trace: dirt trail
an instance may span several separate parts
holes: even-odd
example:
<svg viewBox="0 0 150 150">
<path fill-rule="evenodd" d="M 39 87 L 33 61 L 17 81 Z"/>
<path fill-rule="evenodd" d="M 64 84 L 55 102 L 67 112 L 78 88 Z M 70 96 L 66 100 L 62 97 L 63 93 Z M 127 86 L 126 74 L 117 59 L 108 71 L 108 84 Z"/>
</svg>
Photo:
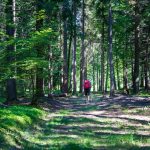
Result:
<svg viewBox="0 0 150 150">
<path fill-rule="evenodd" d="M 148 98 L 134 97 L 130 97 L 119 95 L 113 98 L 108 98 L 110 97 L 103 98 L 100 96 L 96 96 L 92 95 L 92 101 L 88 104 L 86 103 L 85 98 L 81 97 L 79 98 L 77 97 L 63 98 L 55 100 L 47 100 L 48 104 L 49 104 L 46 110 L 49 111 L 48 116 L 41 123 L 32 130 L 27 132 L 31 132 L 27 138 L 28 147 L 31 148 L 35 147 L 37 149 L 51 149 L 53 150 L 58 149 L 63 150 L 65 149 L 70 150 L 87 149 L 91 150 L 100 149 L 114 149 L 118 147 L 118 149 L 128 149 L 132 148 L 139 149 L 143 148 L 146 149 L 150 149 L 150 99 Z M 49 107 L 53 108 L 50 111 L 48 110 Z"/>
</svg>

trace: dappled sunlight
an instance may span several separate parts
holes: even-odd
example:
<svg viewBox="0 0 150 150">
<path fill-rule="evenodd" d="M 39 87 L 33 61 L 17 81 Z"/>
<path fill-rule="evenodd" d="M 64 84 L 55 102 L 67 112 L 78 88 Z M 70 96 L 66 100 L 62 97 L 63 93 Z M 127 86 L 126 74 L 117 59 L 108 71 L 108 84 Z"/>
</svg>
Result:
<svg viewBox="0 0 150 150">
<path fill-rule="evenodd" d="M 22 143 L 22 138 L 24 135 L 25 130 L 31 126 L 35 120 L 39 119 L 40 117 L 44 116 L 44 112 L 41 112 L 43 111 L 31 107 L 17 106 L 12 106 L 6 109 L 0 109 L 0 123 L 1 121 L 0 128 L 0 134 L 4 136 L 0 136 L 1 138 L 1 145 L 3 148 L 3 144 L 5 148 L 8 149 L 11 147 L 21 148 L 20 144 L 18 143 Z M 31 137 L 31 134 L 30 135 Z M 8 146 L 5 146 L 6 145 Z"/>
<path fill-rule="evenodd" d="M 67 110 L 61 110 L 55 113 L 50 113 L 47 117 L 45 125 L 43 125 L 43 130 L 38 131 L 41 133 L 36 133 L 34 141 L 40 142 L 46 145 L 47 144 L 50 146 L 60 148 L 61 146 L 69 144 L 71 140 L 75 144 L 79 145 L 85 143 L 89 143 L 90 147 L 96 148 L 103 147 L 110 149 L 114 146 L 117 147 L 124 147 L 124 145 L 128 145 L 130 147 L 140 147 L 147 144 L 149 147 L 150 131 L 150 127 L 148 123 L 150 118 L 147 116 L 132 115 L 130 114 L 122 108 L 121 103 L 113 105 L 110 103 L 114 100 L 110 100 L 106 102 L 100 99 L 93 102 L 89 105 L 85 105 L 83 101 L 79 101 L 74 98 L 73 101 L 68 101 L 73 105 Z M 115 99 L 119 101 L 121 97 Z M 122 100 L 123 104 L 126 101 Z M 64 105 L 68 107 L 67 103 Z M 86 142 L 84 140 L 82 139 L 86 139 Z"/>
<path fill-rule="evenodd" d="M 25 112 L 21 112 L 22 108 L 17 109 L 12 115 L 8 115 L 11 113 L 14 108 L 7 111 L 8 118 L 11 121 L 7 123 L 5 127 L 3 122 L 4 128 L 1 128 L 1 133 L 6 132 L 5 128 L 10 129 L 10 134 L 6 134 L 6 136 L 2 139 L 9 139 L 9 147 L 15 147 L 35 149 L 43 149 L 58 150 L 75 147 L 78 149 L 90 150 L 107 149 L 126 149 L 126 147 L 138 149 L 142 147 L 150 148 L 150 120 L 149 116 L 142 115 L 144 110 L 149 111 L 149 107 L 144 107 L 145 109 L 139 107 L 135 107 L 131 109 L 127 108 L 131 106 L 126 107 L 122 107 L 123 100 L 119 98 L 121 102 L 117 104 L 118 100 L 109 99 L 108 101 L 104 99 L 98 98 L 89 104 L 86 103 L 80 99 L 76 98 L 72 98 L 63 102 L 60 100 L 61 105 L 62 105 L 61 109 L 54 111 L 49 111 L 42 119 L 38 120 L 38 123 L 33 125 L 29 128 L 26 128 L 28 125 L 33 124 L 36 115 L 42 113 L 34 109 L 32 114 L 28 112 L 33 109 L 24 108 Z M 12 122 L 11 119 L 15 119 L 15 124 L 13 120 Z M 4 116 L 0 118 L 2 119 L 6 118 Z M 15 140 L 11 137 L 16 137 L 16 140 Z M 24 128 L 23 132 L 20 127 Z M 20 130 L 17 131 L 18 127 Z M 13 129 L 15 132 L 14 134 Z"/>
</svg>

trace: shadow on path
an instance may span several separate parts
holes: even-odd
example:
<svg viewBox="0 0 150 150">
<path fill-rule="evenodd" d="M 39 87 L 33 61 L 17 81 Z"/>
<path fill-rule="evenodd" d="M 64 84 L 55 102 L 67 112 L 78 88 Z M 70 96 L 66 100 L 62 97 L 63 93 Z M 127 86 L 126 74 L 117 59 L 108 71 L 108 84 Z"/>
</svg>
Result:
<svg viewBox="0 0 150 150">
<path fill-rule="evenodd" d="M 124 150 L 133 149 L 137 150 L 139 149 L 146 150 L 150 149 L 150 110 L 150 98 L 130 97 L 118 95 L 113 98 L 103 98 L 100 96 L 93 96 L 91 104 L 86 104 L 85 97 L 79 97 L 61 98 L 54 100 L 50 100 L 47 98 L 44 99 L 44 103 L 40 103 L 49 111 L 47 117 L 36 125 L 22 134 L 22 140 L 18 144 L 24 149 L 38 149 L 61 150 L 104 150 L 111 149 L 118 150 L 116 149 Z"/>
</svg>

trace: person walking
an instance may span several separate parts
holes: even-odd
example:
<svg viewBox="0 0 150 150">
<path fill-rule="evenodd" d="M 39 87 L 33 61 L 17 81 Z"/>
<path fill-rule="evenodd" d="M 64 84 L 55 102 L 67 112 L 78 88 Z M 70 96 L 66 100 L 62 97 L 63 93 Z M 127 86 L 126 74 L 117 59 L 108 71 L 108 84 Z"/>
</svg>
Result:
<svg viewBox="0 0 150 150">
<path fill-rule="evenodd" d="M 91 82 L 90 81 L 86 79 L 84 82 L 84 91 L 86 98 L 86 102 L 89 103 L 90 99 L 91 86 Z"/>
</svg>

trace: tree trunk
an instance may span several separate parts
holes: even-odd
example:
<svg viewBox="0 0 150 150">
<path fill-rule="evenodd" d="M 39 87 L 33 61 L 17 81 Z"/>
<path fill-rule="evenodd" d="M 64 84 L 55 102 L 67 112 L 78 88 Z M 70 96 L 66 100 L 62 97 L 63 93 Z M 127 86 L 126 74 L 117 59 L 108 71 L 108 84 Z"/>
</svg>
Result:
<svg viewBox="0 0 150 150">
<path fill-rule="evenodd" d="M 123 84 L 124 92 L 127 94 L 129 94 L 128 83 L 128 68 L 127 70 L 128 67 L 127 66 L 126 53 L 128 50 L 128 39 L 127 32 L 125 29 L 125 36 L 126 34 L 125 39 L 125 48 L 123 52 Z"/>
<path fill-rule="evenodd" d="M 109 71 L 109 63 L 108 56 L 109 58 L 108 53 L 107 51 L 107 65 L 106 74 L 105 87 L 105 92 L 107 92 L 108 85 L 108 81 Z"/>
<path fill-rule="evenodd" d="M 105 94 L 105 90 L 103 89 L 105 89 L 104 85 L 105 81 L 104 75 L 105 65 L 104 67 L 105 53 L 104 47 L 105 35 L 105 27 L 104 18 L 105 20 L 104 16 L 105 18 L 104 13 L 104 4 L 102 4 L 102 21 L 103 19 L 102 28 L 102 48 L 101 63 L 101 89 L 100 89 L 103 95 Z"/>
<path fill-rule="evenodd" d="M 135 26 L 134 24 L 135 30 L 135 43 L 134 41 L 135 46 L 134 61 L 134 67 L 133 82 L 133 91 L 135 94 L 139 92 L 139 57 L 140 53 L 139 40 L 139 25 L 140 21 L 139 18 L 140 20 L 139 15 L 139 5 L 138 0 L 137 0 L 135 6 Z"/>
<path fill-rule="evenodd" d="M 113 64 L 113 68 L 114 80 L 114 89 L 117 90 L 116 78 L 115 73 L 115 69 Z"/>
<path fill-rule="evenodd" d="M 71 77 L 72 79 L 71 74 L 72 66 L 70 65 L 71 61 L 71 50 L 72 46 L 73 34 L 73 16 L 71 13 L 70 25 L 71 23 L 70 30 L 71 30 L 70 33 L 69 41 L 68 52 L 68 58 L 67 62 L 68 68 L 67 66 L 68 70 L 67 76 L 68 80 L 67 82 L 68 84 L 68 92 L 70 92 L 72 90 Z M 73 14 L 73 5 L 71 9 L 72 11 Z"/>
<path fill-rule="evenodd" d="M 75 94 L 77 89 L 77 87 L 76 83 L 77 85 L 76 80 L 76 17 L 77 13 L 76 6 L 76 1 L 74 0 L 73 3 L 73 26 L 74 24 L 73 33 L 73 42 L 72 57 L 72 70 L 73 76 L 72 74 L 73 80 L 73 94 Z"/>
<path fill-rule="evenodd" d="M 93 48 L 93 63 L 92 61 L 93 65 L 93 90 L 95 93 L 95 60 L 94 47 Z"/>
<path fill-rule="evenodd" d="M 85 51 L 84 40 L 85 32 L 84 34 L 85 30 L 84 32 L 85 28 L 84 26 L 85 24 L 85 5 L 84 0 L 82 0 L 82 36 L 81 41 L 82 39 L 81 55 L 80 68 L 80 92 L 83 94 L 84 91 L 83 90 L 84 79 L 85 69 Z"/>
<path fill-rule="evenodd" d="M 117 53 L 116 55 L 116 64 L 117 76 L 117 82 L 118 90 L 120 90 L 120 78 L 119 67 L 119 63 L 118 58 L 119 60 Z"/>
<path fill-rule="evenodd" d="M 142 65 L 141 68 L 141 72 L 140 77 L 141 75 L 140 80 L 140 87 L 143 88 L 144 86 L 144 65 Z"/>
<path fill-rule="evenodd" d="M 52 62 L 52 52 L 50 44 L 48 48 L 49 48 L 49 61 L 48 59 L 49 63 L 49 72 L 48 85 L 48 89 L 50 95 L 52 93 L 53 85 L 53 76 L 52 71 L 53 73 Z"/>
<path fill-rule="evenodd" d="M 99 90 L 99 82 L 100 84 L 99 79 L 99 75 L 100 69 L 98 65 L 97 66 L 96 68 L 97 74 L 96 79 L 97 83 L 96 81 L 97 85 L 97 93 Z M 97 55 L 97 65 L 99 63 L 99 57 Z"/>
<path fill-rule="evenodd" d="M 7 89 L 6 87 L 7 95 L 7 102 L 9 103 L 10 101 L 10 103 L 16 100 L 17 100 L 17 96 L 16 87 L 16 80 L 14 79 L 8 79 L 7 82 Z"/>
<path fill-rule="evenodd" d="M 128 72 L 127 68 L 127 64 L 124 59 L 123 66 L 123 80 L 124 92 L 127 94 L 129 94 L 128 85 L 128 76 L 127 78 L 128 74 L 127 70 Z"/>
<path fill-rule="evenodd" d="M 67 22 L 66 19 L 63 23 L 63 91 L 61 92 L 67 93 L 68 91 L 68 79 L 67 72 L 68 74 L 67 61 Z"/>
<path fill-rule="evenodd" d="M 69 3 L 65 0 L 64 0 L 63 7 L 63 16 L 64 14 L 63 23 L 63 79 L 62 92 L 64 93 L 68 93 L 68 72 L 67 57 L 67 50 L 68 52 L 67 47 L 67 19 L 66 12 L 67 14 L 66 10 L 67 12 L 66 7 L 68 6 L 65 6 Z"/>
<path fill-rule="evenodd" d="M 148 30 L 149 32 L 148 33 L 146 47 L 146 56 L 144 65 L 144 69 L 145 83 L 145 90 L 149 91 L 150 89 L 150 83 L 149 70 L 149 54 L 148 56 L 149 50 L 149 39 L 150 29 L 150 25 Z"/>
<path fill-rule="evenodd" d="M 113 59 L 112 44 L 112 10 L 111 5 L 110 3 L 109 10 L 109 57 L 110 71 L 110 96 L 113 96 L 114 94 L 114 89 L 115 88 L 114 81 L 114 72 Z"/>
<path fill-rule="evenodd" d="M 44 95 L 43 88 L 43 78 L 42 76 L 43 72 L 43 68 L 39 67 L 37 67 L 36 82 L 36 96 L 39 97 L 43 96 Z M 41 19 L 37 18 L 36 23 L 36 31 L 40 31 L 43 26 L 43 19 Z M 43 53 L 42 51 L 43 47 L 41 45 L 37 45 L 36 49 L 37 51 L 37 56 L 38 58 L 42 57 Z M 38 0 L 37 1 L 37 12 L 38 14 L 40 10 L 41 12 L 42 8 L 40 2 L 38 2 Z"/>
<path fill-rule="evenodd" d="M 59 13 L 59 40 L 60 44 L 58 48 L 61 50 L 61 59 L 63 59 L 63 33 L 62 24 L 61 11 Z M 59 84 L 59 90 L 62 91 L 63 91 L 63 87 L 62 89 L 63 85 L 63 66 L 62 64 L 59 68 L 59 70 L 62 70 L 60 71 L 59 72 L 59 77 L 60 75 Z"/>
<path fill-rule="evenodd" d="M 37 65 L 36 72 L 36 80 L 35 85 L 36 91 L 34 96 L 33 97 L 31 104 L 33 105 L 37 105 L 38 103 L 38 98 L 44 96 L 43 85 L 43 68 L 42 68 L 38 66 Z M 42 2 L 44 1 L 40 2 L 37 0 L 36 1 L 36 8 L 37 14 L 36 18 L 37 16 L 36 21 L 36 31 L 40 31 L 43 26 L 43 19 L 38 17 L 40 16 L 38 15 L 41 10 L 43 9 L 41 3 L 44 3 Z M 34 47 L 36 48 L 37 58 L 41 58 L 43 54 L 43 47 L 42 45 L 38 45 L 38 44 Z"/>
<path fill-rule="evenodd" d="M 15 26 L 15 0 L 8 0 L 6 4 L 6 8 L 5 13 L 6 11 L 6 33 L 8 36 L 7 40 L 10 40 L 10 38 L 15 38 L 16 31 Z M 11 68 L 11 74 L 8 76 L 10 76 L 6 83 L 7 83 L 6 88 L 7 101 L 8 103 L 16 100 L 17 98 L 16 83 L 16 79 L 13 78 L 13 77 L 15 73 L 15 68 Z M 15 46 L 13 44 L 9 44 L 11 45 L 8 45 L 6 49 L 7 51 L 7 62 L 10 64 L 14 62 L 15 61 L 15 57 L 14 57 L 13 53 L 15 50 Z"/>
</svg>

